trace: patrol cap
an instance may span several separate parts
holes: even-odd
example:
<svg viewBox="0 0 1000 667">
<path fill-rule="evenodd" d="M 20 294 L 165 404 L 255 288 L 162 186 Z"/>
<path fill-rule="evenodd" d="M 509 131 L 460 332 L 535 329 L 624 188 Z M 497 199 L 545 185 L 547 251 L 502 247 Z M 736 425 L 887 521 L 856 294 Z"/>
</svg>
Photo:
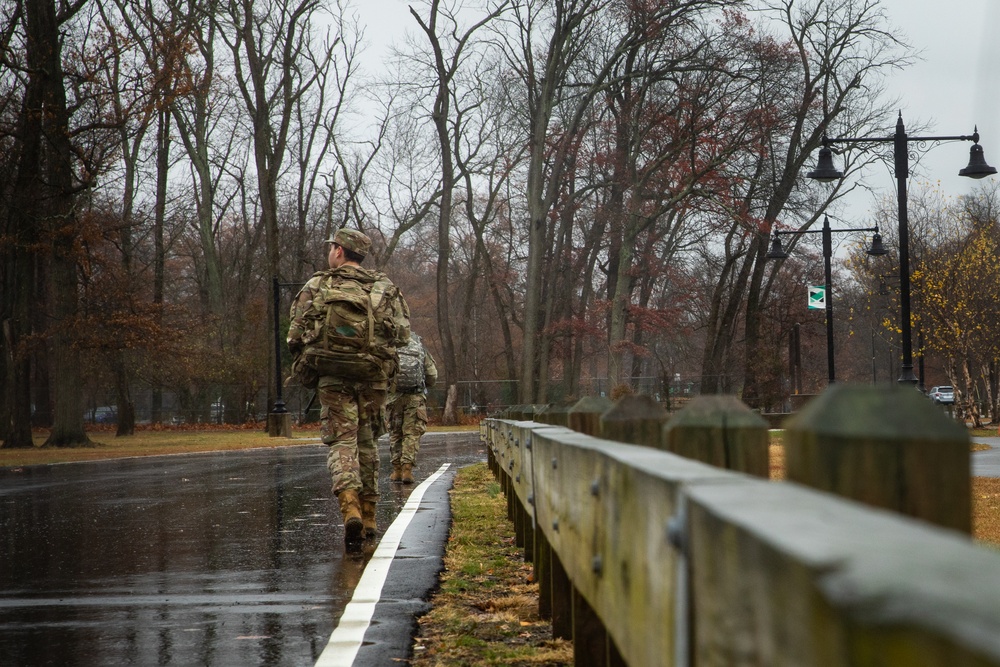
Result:
<svg viewBox="0 0 1000 667">
<path fill-rule="evenodd" d="M 363 257 L 369 254 L 372 244 L 370 238 L 358 230 L 342 228 L 337 230 L 333 236 L 325 242 L 330 243 L 334 243 Z"/>
</svg>

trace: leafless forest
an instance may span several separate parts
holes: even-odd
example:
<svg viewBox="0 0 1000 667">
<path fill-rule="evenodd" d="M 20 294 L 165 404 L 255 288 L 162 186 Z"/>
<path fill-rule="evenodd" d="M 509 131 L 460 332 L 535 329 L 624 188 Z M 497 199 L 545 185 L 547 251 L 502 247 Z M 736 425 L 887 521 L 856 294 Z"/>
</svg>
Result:
<svg viewBox="0 0 1000 667">
<path fill-rule="evenodd" d="M 805 285 L 821 283 L 823 257 L 805 235 L 784 262 L 765 262 L 771 231 L 812 226 L 884 156 L 850 148 L 836 158 L 853 178 L 830 186 L 805 179 L 823 135 L 889 135 L 899 104 L 881 93 L 884 82 L 913 57 L 875 0 L 450 0 L 419 0 L 398 7 L 410 37 L 379 63 L 365 58 L 365 31 L 348 3 L 325 0 L 0 0 L 0 436 L 7 447 L 30 446 L 32 426 L 51 427 L 48 445 L 86 444 L 86 421 L 111 414 L 123 434 L 145 421 L 248 421 L 270 410 L 277 395 L 275 325 L 283 342 L 289 302 L 299 284 L 325 265 L 324 239 L 342 225 L 362 229 L 376 244 L 365 264 L 385 270 L 406 294 L 416 330 L 429 342 L 446 386 L 466 412 L 510 404 L 568 400 L 592 392 L 643 391 L 666 402 L 691 393 L 736 392 L 752 407 L 780 411 L 792 389 L 815 393 L 826 383 L 823 313 L 806 309 Z M 993 404 L 999 320 L 983 286 L 1000 284 L 994 189 L 957 202 L 928 188 L 914 188 L 912 211 L 916 331 L 936 379 Z M 860 238 L 844 238 L 836 268 L 838 379 L 889 383 L 898 359 L 894 252 L 878 264 L 861 258 Z M 894 220 L 892 200 L 875 219 L 891 247 Z M 802 352 L 801 379 L 789 370 L 790 341 Z M 299 410 L 309 398 L 286 386 L 283 398 Z"/>
</svg>

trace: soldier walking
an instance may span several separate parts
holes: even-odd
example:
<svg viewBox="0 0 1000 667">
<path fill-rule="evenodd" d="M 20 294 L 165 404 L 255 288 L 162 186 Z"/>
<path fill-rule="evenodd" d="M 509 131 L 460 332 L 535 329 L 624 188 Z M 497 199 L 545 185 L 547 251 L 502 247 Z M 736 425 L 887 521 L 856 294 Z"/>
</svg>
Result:
<svg viewBox="0 0 1000 667">
<path fill-rule="evenodd" d="M 321 434 L 323 443 L 329 446 L 327 465 L 332 478 L 332 490 L 338 499 L 345 526 L 345 544 L 349 550 L 359 549 L 363 538 L 374 538 L 376 534 L 375 510 L 378 497 L 378 462 L 377 438 L 385 432 L 385 403 L 388 387 L 397 369 L 396 350 L 409 341 L 409 310 L 398 288 L 381 272 L 362 268 L 360 264 L 371 249 L 370 238 L 358 230 L 340 229 L 329 240 L 328 270 L 317 272 L 298 293 L 291 307 L 291 321 L 287 342 L 293 357 L 293 377 L 306 386 L 317 390 L 321 406 Z"/>
<path fill-rule="evenodd" d="M 437 378 L 437 370 L 434 360 L 418 335 L 411 332 L 410 341 L 398 350 L 399 370 L 393 382 L 388 405 L 390 428 L 390 455 L 393 470 L 389 481 L 412 485 L 414 479 L 412 473 L 421 438 L 427 427 L 426 389 L 434 385 Z"/>
</svg>

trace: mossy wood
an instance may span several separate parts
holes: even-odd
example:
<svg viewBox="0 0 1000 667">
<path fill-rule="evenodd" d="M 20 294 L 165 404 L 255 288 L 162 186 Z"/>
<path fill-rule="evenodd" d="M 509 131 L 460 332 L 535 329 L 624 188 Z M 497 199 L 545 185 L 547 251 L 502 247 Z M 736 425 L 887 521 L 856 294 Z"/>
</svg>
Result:
<svg viewBox="0 0 1000 667">
<path fill-rule="evenodd" d="M 569 410 L 573 406 L 567 405 L 549 405 L 546 410 L 545 417 L 545 423 L 559 426 L 568 427 Z"/>
<path fill-rule="evenodd" d="M 909 667 L 1000 666 L 1000 555 L 993 549 L 976 546 L 959 534 L 796 485 L 747 480 L 739 484 L 691 486 L 687 496 L 695 652 L 701 664 L 795 665 L 801 667 L 845 667 L 859 665 L 897 665 Z"/>
<path fill-rule="evenodd" d="M 537 528 L 543 532 L 577 594 L 582 596 L 600 617 L 627 665 L 663 665 L 663 657 L 674 651 L 676 554 L 666 538 L 666 526 L 676 510 L 676 492 L 685 482 L 726 478 L 730 473 L 651 448 L 614 442 L 550 428 L 536 431 L 532 438 L 534 501 Z M 553 623 L 556 619 L 557 601 L 553 598 Z M 671 463 L 664 467 L 664 456 Z"/>
<path fill-rule="evenodd" d="M 614 404 L 608 398 L 587 396 L 582 398 L 569 409 L 567 422 L 569 428 L 575 431 L 589 435 L 596 436 L 600 434 L 600 416 Z"/>
<path fill-rule="evenodd" d="M 875 506 L 895 511 L 968 534 L 971 530 L 970 446 L 968 432 L 913 388 L 836 385 L 808 404 L 787 422 L 784 436 L 787 479 Z"/>
<path fill-rule="evenodd" d="M 551 424 L 550 417 L 551 404 L 537 404 L 532 406 L 532 414 L 529 416 L 525 415 L 524 419 L 546 424 Z"/>
<path fill-rule="evenodd" d="M 484 432 L 494 469 L 504 476 L 534 536 L 535 557 L 548 550 L 548 583 L 555 634 L 571 633 L 572 595 L 584 599 L 620 654 L 619 662 L 636 667 L 672 664 L 675 658 L 696 665 L 737 664 L 810 665 L 989 665 L 1000 665 L 1000 553 L 973 544 L 960 534 L 794 484 L 769 482 L 650 448 L 618 443 L 532 422 L 489 420 Z M 678 568 L 682 566 L 690 595 L 678 601 Z M 677 631 L 692 639 L 693 646 L 677 641 Z"/>
<path fill-rule="evenodd" d="M 647 446 L 662 449 L 662 430 L 669 416 L 665 409 L 649 395 L 628 395 L 622 397 L 610 408 L 600 416 L 600 437 L 610 440 Z"/>
<path fill-rule="evenodd" d="M 694 398 L 663 427 L 663 440 L 664 448 L 679 455 L 723 468 L 743 472 L 765 478 L 769 477 L 769 425 L 759 414 L 751 410 L 734 396 L 718 395 L 705 395 Z"/>
</svg>

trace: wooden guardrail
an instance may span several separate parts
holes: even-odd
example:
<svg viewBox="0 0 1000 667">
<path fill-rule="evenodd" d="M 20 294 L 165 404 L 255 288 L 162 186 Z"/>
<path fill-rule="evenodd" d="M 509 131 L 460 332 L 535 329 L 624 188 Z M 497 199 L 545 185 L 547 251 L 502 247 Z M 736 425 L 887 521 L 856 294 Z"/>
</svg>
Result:
<svg viewBox="0 0 1000 667">
<path fill-rule="evenodd" d="M 631 397 L 610 406 L 587 398 L 567 410 L 518 405 L 509 416 L 486 420 L 481 427 L 492 467 L 506 492 L 518 543 L 535 566 L 540 586 L 540 612 L 552 619 L 554 635 L 573 638 L 576 665 L 682 666 L 695 665 L 811 665 L 1000 666 L 1000 552 L 970 540 L 969 443 L 967 432 L 913 390 L 836 386 L 827 391 L 788 421 L 784 436 L 789 482 L 767 481 L 767 423 L 731 397 L 700 397 L 671 419 Z"/>
</svg>

